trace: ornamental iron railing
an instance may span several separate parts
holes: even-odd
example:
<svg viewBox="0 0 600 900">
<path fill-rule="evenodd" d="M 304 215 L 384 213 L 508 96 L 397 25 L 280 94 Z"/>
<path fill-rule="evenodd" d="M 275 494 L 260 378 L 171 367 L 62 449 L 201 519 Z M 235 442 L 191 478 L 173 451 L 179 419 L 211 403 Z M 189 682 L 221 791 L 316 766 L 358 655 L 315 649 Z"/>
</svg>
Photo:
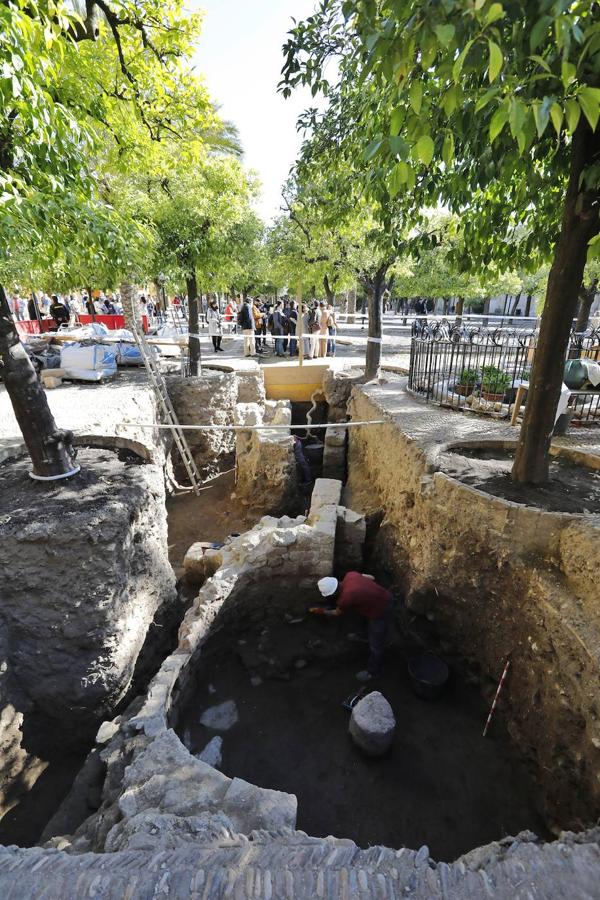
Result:
<svg viewBox="0 0 600 900">
<path fill-rule="evenodd" d="M 457 409 L 481 412 L 504 418 L 510 416 L 520 384 L 529 382 L 539 333 L 531 328 L 490 328 L 441 320 L 430 323 L 424 318 L 414 323 L 412 332 L 410 366 L 408 388 L 428 401 Z M 569 402 L 575 424 L 600 424 L 600 387 L 594 390 L 590 384 L 584 384 L 581 390 L 573 390 Z M 572 333 L 566 359 L 600 363 L 600 328 L 581 334 Z"/>
</svg>

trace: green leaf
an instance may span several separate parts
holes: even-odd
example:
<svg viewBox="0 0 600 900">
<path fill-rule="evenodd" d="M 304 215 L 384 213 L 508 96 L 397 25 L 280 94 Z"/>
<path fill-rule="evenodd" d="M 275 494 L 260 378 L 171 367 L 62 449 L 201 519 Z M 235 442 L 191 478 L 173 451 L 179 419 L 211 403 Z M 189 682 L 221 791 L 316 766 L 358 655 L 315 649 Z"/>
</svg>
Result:
<svg viewBox="0 0 600 900">
<path fill-rule="evenodd" d="M 508 105 L 503 104 L 494 113 L 490 122 L 490 141 L 493 143 L 496 138 L 501 132 L 508 120 Z"/>
<path fill-rule="evenodd" d="M 567 88 L 576 77 L 576 66 L 573 64 L 565 60 L 563 60 L 561 64 L 561 77 L 564 87 Z"/>
<path fill-rule="evenodd" d="M 502 4 L 498 2 L 493 2 L 487 12 L 485 19 L 485 24 L 488 25 L 492 24 L 496 21 L 504 17 L 505 13 Z"/>
<path fill-rule="evenodd" d="M 415 151 L 418 158 L 427 166 L 431 163 L 434 153 L 434 142 L 430 135 L 423 135 L 418 140 L 415 146 Z"/>
<path fill-rule="evenodd" d="M 421 83 L 417 81 L 412 81 L 409 91 L 409 100 L 412 108 L 416 115 L 419 115 L 422 106 L 423 90 Z"/>
<path fill-rule="evenodd" d="M 379 138 L 372 141 L 367 147 L 364 152 L 364 160 L 367 162 L 371 160 L 377 153 L 383 144 L 383 140 Z"/>
<path fill-rule="evenodd" d="M 550 73 L 551 69 L 547 62 L 541 56 L 534 54 L 530 55 L 530 59 L 534 61 L 543 68 L 546 72 Z"/>
<path fill-rule="evenodd" d="M 494 41 L 488 40 L 489 52 L 489 79 L 490 83 L 496 79 L 502 69 L 503 63 L 503 55 L 499 46 Z"/>
<path fill-rule="evenodd" d="M 578 124 L 581 113 L 581 108 L 575 99 L 568 99 L 565 104 L 566 112 L 566 116 L 568 128 L 571 134 L 573 134 Z"/>
<path fill-rule="evenodd" d="M 447 167 L 450 166 L 454 158 L 455 145 L 454 144 L 454 136 L 449 130 L 445 135 L 442 148 L 442 158 Z"/>
<path fill-rule="evenodd" d="M 427 46 L 422 48 L 421 53 L 421 67 L 425 72 L 431 66 L 434 61 L 436 54 L 436 49 L 434 44 L 432 42 L 431 46 Z"/>
<path fill-rule="evenodd" d="M 593 131 L 595 131 L 600 114 L 600 89 L 587 87 L 582 87 L 577 94 L 577 100 Z"/>
<path fill-rule="evenodd" d="M 448 47 L 455 35 L 455 28 L 452 24 L 436 25 L 435 27 L 435 31 L 439 41 L 444 47 Z"/>
<path fill-rule="evenodd" d="M 459 81 L 463 66 L 466 58 L 471 48 L 473 41 L 469 40 L 463 49 L 454 63 L 452 73 L 454 82 L 458 82 Z"/>
<path fill-rule="evenodd" d="M 393 154 L 399 156 L 403 158 L 407 155 L 409 147 L 405 140 L 398 136 L 393 136 L 389 138 L 390 149 Z"/>
<path fill-rule="evenodd" d="M 512 135 L 516 139 L 522 133 L 526 112 L 526 107 L 522 101 L 513 97 L 510 104 L 509 117 L 509 123 Z"/>
<path fill-rule="evenodd" d="M 556 102 L 551 105 L 550 111 L 550 116 L 555 129 L 558 135 L 560 135 L 563 119 L 563 111 L 560 105 Z"/>
<path fill-rule="evenodd" d="M 458 100 L 458 89 L 455 85 L 451 85 L 445 93 L 442 100 L 442 106 L 448 118 L 453 113 L 457 106 Z"/>
<path fill-rule="evenodd" d="M 547 33 L 549 25 L 551 24 L 553 20 L 549 15 L 544 15 L 538 20 L 532 28 L 530 34 L 530 48 L 531 52 L 535 51 Z"/>
<path fill-rule="evenodd" d="M 401 189 L 402 185 L 406 183 L 406 175 L 402 167 L 406 167 L 406 163 L 398 163 L 391 171 L 388 183 L 388 188 L 391 198 L 395 198 Z"/>
<path fill-rule="evenodd" d="M 399 133 L 403 120 L 404 114 L 404 110 L 401 108 L 396 108 L 392 113 L 390 119 L 390 135 L 396 135 Z"/>
<path fill-rule="evenodd" d="M 475 112 L 478 112 L 482 109 L 497 95 L 500 88 L 498 87 L 494 87 L 487 90 L 483 96 L 477 101 L 475 108 Z"/>
<path fill-rule="evenodd" d="M 600 257 L 600 235 L 595 235 L 590 241 L 588 245 L 588 249 L 587 256 L 588 261 L 592 259 L 596 259 Z"/>
<path fill-rule="evenodd" d="M 549 122 L 550 112 L 547 104 L 535 103 L 533 106 L 533 113 L 538 136 L 541 138 Z"/>
</svg>

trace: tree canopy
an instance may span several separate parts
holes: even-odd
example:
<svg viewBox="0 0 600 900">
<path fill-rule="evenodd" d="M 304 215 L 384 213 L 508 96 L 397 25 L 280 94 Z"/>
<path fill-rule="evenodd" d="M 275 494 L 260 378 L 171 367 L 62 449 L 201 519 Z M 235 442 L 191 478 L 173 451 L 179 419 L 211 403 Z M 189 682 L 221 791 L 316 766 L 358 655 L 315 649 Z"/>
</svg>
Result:
<svg viewBox="0 0 600 900">
<path fill-rule="evenodd" d="M 286 94 L 300 82 L 330 97 L 330 106 L 323 115 L 309 110 L 305 120 L 348 159 L 360 154 L 365 164 L 361 178 L 362 188 L 385 208 L 389 198 L 405 197 L 407 212 L 442 203 L 460 219 L 465 260 L 485 268 L 534 269 L 551 260 L 544 312 L 513 474 L 517 481 L 541 482 L 548 478 L 548 453 L 561 386 L 564 360 L 588 253 L 598 247 L 600 182 L 600 17 L 597 4 L 586 0 L 546 0 L 516 4 L 494 0 L 418 0 L 322 0 L 315 15 L 295 26 L 286 45 L 282 90 Z"/>
</svg>

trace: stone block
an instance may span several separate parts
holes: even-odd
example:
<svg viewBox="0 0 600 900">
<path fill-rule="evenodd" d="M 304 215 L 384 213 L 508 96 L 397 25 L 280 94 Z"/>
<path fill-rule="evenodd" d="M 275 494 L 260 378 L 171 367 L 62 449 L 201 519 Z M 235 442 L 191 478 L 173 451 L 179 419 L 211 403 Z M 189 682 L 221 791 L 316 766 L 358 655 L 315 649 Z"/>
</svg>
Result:
<svg viewBox="0 0 600 900">
<path fill-rule="evenodd" d="M 391 706 L 380 692 L 373 691 L 357 703 L 352 712 L 349 729 L 352 739 L 362 752 L 369 756 L 381 756 L 388 751 L 392 744 L 395 730 L 395 718 Z"/>
<path fill-rule="evenodd" d="M 320 478 L 315 481 L 312 495 L 309 521 L 315 516 L 322 507 L 332 505 L 337 507 L 340 503 L 342 487 L 341 481 L 333 479 Z"/>
<path fill-rule="evenodd" d="M 188 550 L 184 558 L 184 569 L 186 578 L 190 583 L 201 585 L 209 578 L 213 576 L 222 564 L 223 560 L 222 550 L 214 549 L 210 543 L 204 542 L 195 542 Z"/>
<path fill-rule="evenodd" d="M 256 368 L 249 371 L 239 371 L 236 373 L 238 390 L 237 399 L 237 403 L 256 403 L 264 407 L 265 399 L 265 392 L 264 377 L 262 371 L 257 364 Z"/>
<path fill-rule="evenodd" d="M 256 830 L 275 831 L 286 828 L 295 828 L 297 811 L 297 798 L 291 794 L 257 787 L 239 778 L 234 777 L 220 806 L 222 812 L 228 817 L 239 832 L 247 834 Z"/>
</svg>

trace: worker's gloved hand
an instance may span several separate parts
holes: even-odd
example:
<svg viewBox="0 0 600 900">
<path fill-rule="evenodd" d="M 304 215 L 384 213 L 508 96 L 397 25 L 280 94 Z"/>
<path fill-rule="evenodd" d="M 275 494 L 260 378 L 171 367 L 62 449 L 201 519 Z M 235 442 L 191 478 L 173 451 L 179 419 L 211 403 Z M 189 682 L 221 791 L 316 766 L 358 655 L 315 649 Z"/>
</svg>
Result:
<svg viewBox="0 0 600 900">
<path fill-rule="evenodd" d="M 320 615 L 332 617 L 336 617 L 341 615 L 341 610 L 333 606 L 328 607 L 313 607 L 309 609 L 309 612 L 316 615 Z"/>
</svg>

